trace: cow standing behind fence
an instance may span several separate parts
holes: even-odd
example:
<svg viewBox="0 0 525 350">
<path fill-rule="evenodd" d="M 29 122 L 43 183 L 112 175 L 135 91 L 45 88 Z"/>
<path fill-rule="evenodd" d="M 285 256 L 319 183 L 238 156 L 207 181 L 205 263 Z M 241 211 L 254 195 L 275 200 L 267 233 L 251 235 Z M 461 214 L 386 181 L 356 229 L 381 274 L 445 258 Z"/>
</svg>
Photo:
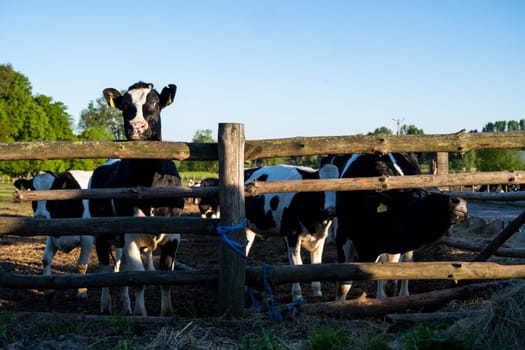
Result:
<svg viewBox="0 0 525 350">
<path fill-rule="evenodd" d="M 256 236 L 280 236 L 285 238 L 289 260 L 291 265 L 302 265 L 301 246 L 310 252 L 310 263 L 315 264 L 322 263 L 323 250 L 335 212 L 335 191 L 323 192 L 271 193 L 246 198 L 246 217 L 249 222 L 246 232 L 248 243 L 245 254 L 248 254 Z M 279 165 L 277 166 L 269 166 L 245 171 L 246 184 L 255 181 L 267 181 L 338 178 L 338 172 L 334 165 L 327 165 L 316 171 L 311 168 L 297 166 Z M 292 297 L 294 301 L 302 299 L 300 283 L 292 283 Z M 320 281 L 315 281 L 311 283 L 313 296 L 322 296 Z"/>
<path fill-rule="evenodd" d="M 54 173 L 47 171 L 40 171 L 36 176 L 31 179 L 18 179 L 13 183 L 17 189 L 38 190 L 75 189 L 87 189 L 92 172 L 90 171 L 72 170 L 60 173 Z M 85 274 L 87 270 L 92 247 L 95 240 L 93 236 L 85 235 L 48 236 L 46 242 L 43 257 L 43 275 L 50 275 L 52 261 L 57 251 L 70 252 L 76 247 L 80 247 L 80 251 L 77 263 L 77 269 L 79 273 Z M 42 219 L 63 218 L 90 218 L 88 200 L 72 200 L 64 201 L 42 200 L 32 202 L 34 218 Z M 77 298 L 87 298 L 87 288 L 79 288 L 77 291 Z M 48 297 L 54 296 L 54 290 L 46 290 L 45 293 Z"/>
<path fill-rule="evenodd" d="M 127 140 L 138 142 L 142 140 L 161 141 L 161 124 L 160 113 L 162 109 L 172 103 L 176 90 L 176 85 L 165 86 L 160 94 L 149 84 L 139 82 L 129 87 L 128 91 L 123 96 L 116 89 L 110 88 L 104 90 L 104 96 L 108 104 L 121 110 L 124 121 L 124 128 Z M 92 177 L 92 188 L 180 186 L 180 177 L 172 160 L 144 159 L 124 159 L 119 162 L 97 168 Z M 156 235 L 150 234 L 134 234 L 98 236 L 96 245 L 97 255 L 104 270 L 108 269 L 112 244 L 123 246 L 129 270 L 144 271 L 144 266 L 141 259 L 141 249 L 153 250 L 160 246 L 161 254 L 159 268 L 163 270 L 173 270 L 175 257 L 181 235 L 161 233 Z M 130 200 L 90 200 L 90 210 L 93 217 L 106 216 L 147 216 L 156 215 L 177 216 L 182 213 L 184 201 L 181 197 L 172 199 Z M 173 311 L 169 286 L 161 286 L 161 315 L 172 315 Z M 144 300 L 144 286 L 135 288 L 135 298 L 134 315 L 147 315 Z M 101 313 L 111 313 L 111 301 L 108 290 L 101 298 Z M 123 312 L 130 313 L 129 305 L 124 304 Z"/>
<path fill-rule="evenodd" d="M 337 214 L 337 223 L 336 244 L 339 262 L 349 262 L 353 260 L 352 247 L 357 253 L 359 261 L 368 262 L 376 261 L 381 254 L 403 254 L 435 241 L 447 232 L 451 225 L 459 223 L 467 217 L 467 204 L 462 198 L 416 189 L 381 191 L 338 191 L 336 200 Z M 342 178 L 381 176 L 415 175 L 421 173 L 415 156 L 403 153 L 393 153 L 388 155 L 360 154 L 333 156 L 323 159 L 322 164 L 329 163 L 338 165 Z M 345 300 L 351 286 L 351 280 L 340 283 L 336 300 Z"/>
</svg>

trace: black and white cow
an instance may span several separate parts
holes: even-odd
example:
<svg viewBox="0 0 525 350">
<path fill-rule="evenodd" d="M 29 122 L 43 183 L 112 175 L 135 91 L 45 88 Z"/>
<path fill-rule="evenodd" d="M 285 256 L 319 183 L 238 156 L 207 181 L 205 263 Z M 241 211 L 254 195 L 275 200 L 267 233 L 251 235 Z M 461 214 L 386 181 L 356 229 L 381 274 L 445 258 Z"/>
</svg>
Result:
<svg viewBox="0 0 525 350">
<path fill-rule="evenodd" d="M 87 189 L 89 180 L 92 174 L 92 171 L 71 170 L 60 173 L 54 173 L 47 171 L 40 171 L 36 176 L 31 179 L 18 179 L 13 183 L 17 189 L 36 190 L 77 189 Z M 70 252 L 76 247 L 80 247 L 80 251 L 77 263 L 77 269 L 79 273 L 85 274 L 87 270 L 89 258 L 94 241 L 94 237 L 87 235 L 78 235 L 72 236 L 68 235 L 66 236 L 48 236 L 47 239 L 43 257 L 43 275 L 50 275 L 52 261 L 57 251 Z M 34 218 L 42 219 L 63 218 L 89 218 L 88 200 L 77 200 L 59 201 L 43 200 L 32 202 Z M 87 288 L 79 288 L 77 291 L 77 297 L 82 298 L 87 298 Z M 54 291 L 48 289 L 45 294 L 52 296 Z"/>
<path fill-rule="evenodd" d="M 161 122 L 160 115 L 161 109 L 172 103 L 176 90 L 176 85 L 165 86 L 160 94 L 149 84 L 139 82 L 129 87 L 128 91 L 122 96 L 115 88 L 104 89 L 104 96 L 109 105 L 120 109 L 123 113 L 125 134 L 128 141 L 161 141 Z M 142 159 L 123 159 L 123 160 L 99 167 L 94 171 L 90 188 L 145 187 L 180 186 L 180 177 L 172 160 Z M 123 246 L 129 270 L 144 271 L 144 266 L 141 257 L 141 249 L 153 250 L 160 246 L 161 254 L 159 266 L 161 270 L 173 270 L 175 255 L 179 244 L 180 234 L 157 234 L 141 234 L 111 235 L 97 237 L 96 248 L 98 258 L 103 270 L 108 271 L 112 245 Z M 181 198 L 159 200 L 91 200 L 89 204 L 92 217 L 115 216 L 141 216 L 162 215 L 179 216 L 182 212 L 185 201 Z M 161 286 L 161 315 L 169 315 L 173 313 L 169 286 Z M 134 314 L 147 315 L 144 300 L 144 287 L 135 288 L 135 301 Z M 101 296 L 101 313 L 111 313 L 111 300 L 109 294 Z M 122 304 L 123 312 L 130 313 L 129 302 Z"/>
<path fill-rule="evenodd" d="M 451 226 L 464 220 L 467 215 L 467 204 L 462 198 L 417 189 L 381 191 L 338 191 L 336 196 L 337 222 L 336 244 L 339 262 L 352 262 L 352 245 L 357 253 L 359 261 L 368 262 L 376 261 L 381 254 L 403 254 L 435 241 L 445 234 Z M 331 163 L 339 166 L 341 177 L 346 178 L 379 176 L 415 175 L 421 172 L 416 158 L 413 154 L 393 153 L 388 155 L 360 154 L 333 156 L 323 159 L 322 164 Z M 336 300 L 345 300 L 352 283 L 348 281 L 340 284 Z"/>
<path fill-rule="evenodd" d="M 209 197 L 205 197 L 200 199 L 198 203 L 199 210 L 202 218 L 220 218 L 220 213 L 219 198 L 216 196 L 211 196 Z M 219 178 L 205 178 L 205 179 L 201 180 L 200 185 L 201 187 L 212 186 L 219 186 Z"/>
<path fill-rule="evenodd" d="M 295 265 L 302 265 L 301 246 L 310 252 L 310 260 L 312 264 L 322 263 L 322 256 L 325 243 L 335 212 L 335 192 L 300 192 L 296 193 L 280 193 L 264 194 L 245 198 L 246 216 L 249 222 L 246 231 L 248 242 L 245 253 L 248 254 L 256 236 L 279 236 L 284 237 L 287 247 L 290 264 Z M 306 179 L 317 179 L 338 178 L 338 169 L 332 165 L 326 165 L 317 171 L 311 168 L 285 165 L 277 166 L 269 166 L 245 171 L 245 183 L 248 184 L 253 181 L 299 180 Z M 294 301 L 302 299 L 302 294 L 300 284 L 295 282 L 292 286 L 292 297 Z M 322 295 L 320 281 L 312 282 L 312 294 L 317 297 Z"/>
</svg>

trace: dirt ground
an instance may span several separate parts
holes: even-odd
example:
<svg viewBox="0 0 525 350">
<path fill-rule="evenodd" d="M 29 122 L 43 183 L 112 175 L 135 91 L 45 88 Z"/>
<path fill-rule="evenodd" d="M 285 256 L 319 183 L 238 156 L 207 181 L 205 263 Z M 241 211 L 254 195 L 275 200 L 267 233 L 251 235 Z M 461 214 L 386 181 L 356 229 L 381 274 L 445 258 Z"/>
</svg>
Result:
<svg viewBox="0 0 525 350">
<path fill-rule="evenodd" d="M 45 318 L 49 315 L 70 315 L 74 318 L 99 314 L 100 289 L 89 289 L 89 299 L 78 301 L 73 290 L 58 290 L 53 298 L 46 298 L 42 291 L 0 288 L 0 312 L 16 312 L 23 316 L 25 312 Z M 27 237 L 1 236 L 0 241 L 0 268 L 4 271 L 11 271 L 24 274 L 41 274 L 42 270 L 41 262 L 45 243 L 45 237 Z M 217 294 L 216 287 L 203 285 L 179 286 L 172 289 L 172 301 L 178 320 L 204 319 L 216 317 Z M 193 268 L 217 268 L 219 260 L 219 240 L 205 235 L 183 235 L 182 241 L 176 260 Z M 265 240 L 259 240 L 255 242 L 248 265 L 277 264 L 288 264 L 283 242 L 278 239 Z M 415 261 L 470 261 L 476 253 L 448 247 L 442 244 L 435 244 L 415 252 Z M 58 252 L 53 262 L 53 274 L 74 273 L 79 250 L 76 249 L 69 254 Z M 411 281 L 410 292 L 413 294 L 452 287 L 449 281 Z M 7 202 L 0 202 L 0 216 L 17 215 L 31 215 L 31 209 L 29 204 Z M 335 283 L 322 283 L 324 296 L 320 298 L 312 298 L 309 286 L 303 284 L 303 293 L 308 302 L 333 301 L 335 294 Z M 147 308 L 149 315 L 160 315 L 159 289 L 154 286 L 149 286 L 146 291 Z M 370 296 L 375 296 L 376 282 L 354 282 L 349 298 L 354 298 L 364 293 Z M 290 284 L 274 287 L 273 293 L 278 306 L 290 303 Z M 334 243 L 327 243 L 323 262 L 336 262 Z M 98 272 L 98 265 L 93 248 L 88 273 Z M 196 215 L 196 206 L 187 205 L 187 215 Z M 443 305 L 444 309 L 457 307 L 457 301 L 452 301 L 447 305 Z M 384 331 L 384 319 L 368 320 L 382 326 Z M 239 332 L 232 327 L 230 337 L 239 338 Z M 491 239 L 477 235 L 476 241 Z M 460 302 L 473 303 L 478 297 L 474 296 L 472 300 Z M 117 299 L 118 291 L 112 290 L 112 295 Z M 250 306 L 251 301 L 247 299 L 245 305 Z M 231 326 L 225 326 L 224 333 Z M 0 340 L 2 334 L 0 321 Z"/>
</svg>

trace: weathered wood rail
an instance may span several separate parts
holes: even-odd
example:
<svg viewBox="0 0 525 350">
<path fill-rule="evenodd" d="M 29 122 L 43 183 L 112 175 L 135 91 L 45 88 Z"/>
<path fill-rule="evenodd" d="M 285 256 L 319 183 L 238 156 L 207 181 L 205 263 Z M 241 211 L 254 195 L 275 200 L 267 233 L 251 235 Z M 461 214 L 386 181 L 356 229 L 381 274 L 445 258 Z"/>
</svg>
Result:
<svg viewBox="0 0 525 350">
<path fill-rule="evenodd" d="M 469 133 L 462 131 L 453 134 L 407 135 L 401 136 L 393 135 L 309 137 L 299 137 L 279 139 L 255 140 L 245 140 L 244 157 L 246 161 L 266 158 L 332 154 L 359 153 L 418 152 L 438 152 L 463 153 L 474 150 L 496 148 L 525 148 L 524 142 L 525 132 L 521 131 L 498 133 Z M 34 142 L 0 143 L 1 160 L 13 160 L 24 159 L 33 160 L 103 158 L 149 158 L 160 159 L 165 158 L 181 160 L 218 160 L 217 143 L 156 142 L 152 141 L 134 142 L 86 141 L 71 142 L 63 141 L 54 142 Z"/>
<path fill-rule="evenodd" d="M 255 181 L 245 186 L 244 196 L 254 196 L 265 193 L 312 191 L 320 192 L 334 190 L 373 190 L 382 191 L 394 189 L 450 186 L 488 184 L 525 184 L 525 171 L 503 171 L 501 172 L 466 173 L 455 174 L 437 175 L 388 176 L 346 179 L 304 180 L 273 181 L 269 182 L 261 181 Z M 186 197 L 199 197 L 216 196 L 220 190 L 216 187 L 210 186 L 205 188 L 191 188 L 187 187 L 167 188 L 132 188 L 81 190 L 26 191 L 16 191 L 13 196 L 16 201 L 57 200 L 115 198 L 128 199 L 140 199 Z M 487 197 L 497 197 L 494 193 L 489 196 L 475 196 L 480 198 Z M 508 194 L 506 198 L 512 198 Z M 515 193 L 514 197 L 519 197 Z"/>
<path fill-rule="evenodd" d="M 478 149 L 501 148 L 525 148 L 525 132 L 487 133 L 470 133 L 462 132 L 446 135 L 418 135 L 402 136 L 388 135 L 297 138 L 244 141 L 244 126 L 240 124 L 219 124 L 219 142 L 209 144 L 170 142 L 45 142 L 0 143 L 0 160 L 34 159 L 38 160 L 84 158 L 146 158 L 188 160 L 219 160 L 221 182 L 218 188 L 197 189 L 185 188 L 88 190 L 58 190 L 46 192 L 18 193 L 18 200 L 93 198 L 163 198 L 176 196 L 191 197 L 219 195 L 222 215 L 220 221 L 196 218 L 111 218 L 43 220 L 10 218 L 0 218 L 0 234 L 34 235 L 55 234 L 70 234 L 85 225 L 82 231 L 97 234 L 112 232 L 169 232 L 215 234 L 218 223 L 224 226 L 234 225 L 244 218 L 243 196 L 262 193 L 281 192 L 372 189 L 379 190 L 413 187 L 437 187 L 453 185 L 492 184 L 525 184 L 525 177 L 523 171 L 458 174 L 423 175 L 419 176 L 340 179 L 310 182 L 304 181 L 255 182 L 244 187 L 242 176 L 243 162 L 263 158 L 352 153 L 426 152 L 448 152 L 463 153 Z M 221 264 L 218 271 L 170 272 L 126 272 L 120 276 L 99 274 L 84 276 L 24 276 L 0 271 L 0 286 L 15 288 L 71 288 L 75 286 L 110 286 L 126 284 L 193 283 L 216 280 L 220 287 L 219 310 L 222 315 L 241 316 L 244 305 L 242 295 L 245 283 L 259 286 L 263 280 L 262 268 L 245 268 L 244 260 L 225 245 L 221 246 Z M 525 265 L 502 265 L 487 263 L 442 263 L 388 264 L 354 264 L 286 266 L 272 266 L 267 272 L 268 279 L 273 283 L 305 282 L 310 280 L 379 279 L 442 279 L 525 278 Z M 233 241 L 241 241 L 242 233 L 238 230 L 232 233 Z"/>
</svg>

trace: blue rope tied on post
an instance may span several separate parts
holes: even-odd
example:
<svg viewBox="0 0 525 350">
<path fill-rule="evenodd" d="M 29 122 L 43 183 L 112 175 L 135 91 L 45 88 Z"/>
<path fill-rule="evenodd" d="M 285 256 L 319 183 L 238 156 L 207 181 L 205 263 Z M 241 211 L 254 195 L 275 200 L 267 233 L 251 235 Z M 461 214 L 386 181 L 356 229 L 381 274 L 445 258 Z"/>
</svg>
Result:
<svg viewBox="0 0 525 350">
<path fill-rule="evenodd" d="M 242 244 L 238 242 L 234 241 L 229 238 L 227 234 L 238 229 L 242 229 L 246 227 L 248 222 L 246 218 L 237 225 L 229 226 L 217 225 L 216 230 L 221 239 L 233 249 L 237 253 L 246 259 L 248 258 L 245 253 L 245 249 L 248 242 Z"/>
<path fill-rule="evenodd" d="M 269 265 L 264 263 L 263 268 L 263 281 L 266 291 L 267 289 L 268 294 L 268 298 L 266 298 L 265 302 L 268 309 L 270 319 L 280 321 L 284 320 L 283 319 L 281 313 L 275 305 L 275 301 L 273 295 L 270 284 L 267 277 Z"/>
</svg>

